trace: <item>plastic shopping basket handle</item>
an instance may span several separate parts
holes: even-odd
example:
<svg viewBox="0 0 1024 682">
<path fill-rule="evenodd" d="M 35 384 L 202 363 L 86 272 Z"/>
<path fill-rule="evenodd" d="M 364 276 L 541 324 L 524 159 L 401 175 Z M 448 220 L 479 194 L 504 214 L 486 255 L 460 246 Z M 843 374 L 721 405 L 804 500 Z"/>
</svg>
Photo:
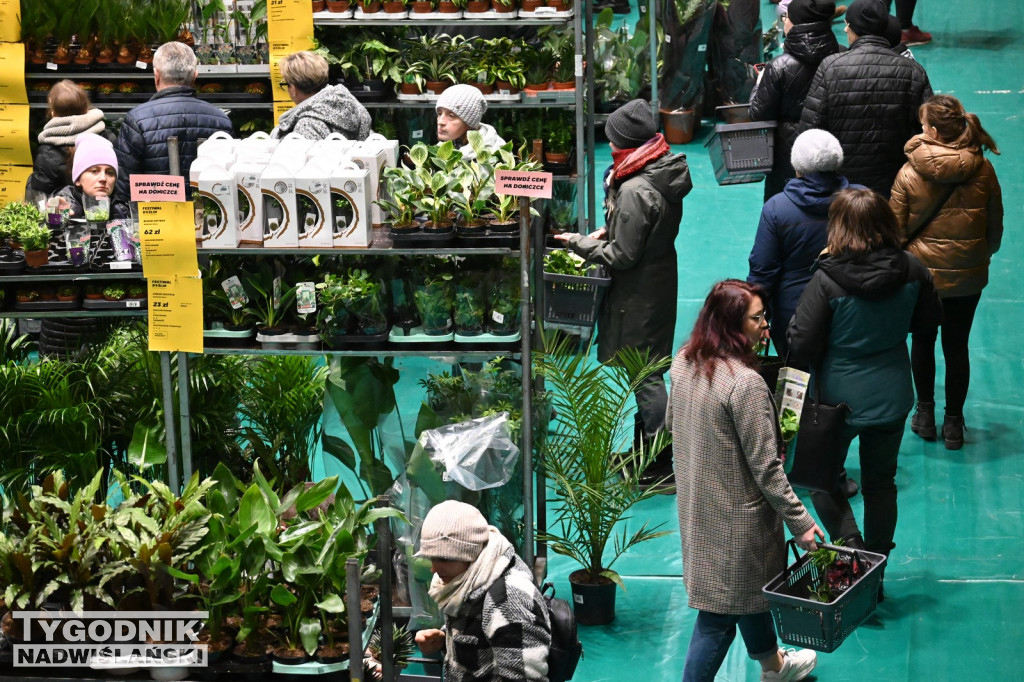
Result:
<svg viewBox="0 0 1024 682">
<path fill-rule="evenodd" d="M 844 553 L 852 553 L 855 560 L 863 566 L 863 558 L 860 554 L 859 550 L 845 546 L 840 546 L 822 543 L 817 543 L 818 549 L 823 548 Z M 786 543 L 792 552 L 795 560 L 793 565 L 787 566 L 786 570 L 787 578 L 792 572 L 793 566 L 800 561 L 801 557 L 795 539 L 790 538 Z M 805 552 L 805 556 L 811 552 Z"/>
</svg>

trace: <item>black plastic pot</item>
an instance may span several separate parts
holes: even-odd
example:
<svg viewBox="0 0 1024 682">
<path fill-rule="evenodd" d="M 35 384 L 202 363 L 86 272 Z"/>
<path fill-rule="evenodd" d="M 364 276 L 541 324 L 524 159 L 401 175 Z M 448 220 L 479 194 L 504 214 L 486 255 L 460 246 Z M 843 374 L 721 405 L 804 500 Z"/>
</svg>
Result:
<svg viewBox="0 0 1024 682">
<path fill-rule="evenodd" d="M 584 625 L 600 625 L 612 622 L 615 617 L 615 599 L 618 586 L 610 580 L 605 584 L 594 585 L 578 583 L 576 579 L 585 575 L 585 571 L 581 569 L 572 573 L 569 577 L 573 598 L 573 607 L 578 623 Z"/>
<path fill-rule="evenodd" d="M 377 102 L 389 99 L 391 92 L 384 80 L 378 79 L 368 79 L 361 82 L 346 82 L 344 83 L 356 99 L 362 101 Z"/>
</svg>

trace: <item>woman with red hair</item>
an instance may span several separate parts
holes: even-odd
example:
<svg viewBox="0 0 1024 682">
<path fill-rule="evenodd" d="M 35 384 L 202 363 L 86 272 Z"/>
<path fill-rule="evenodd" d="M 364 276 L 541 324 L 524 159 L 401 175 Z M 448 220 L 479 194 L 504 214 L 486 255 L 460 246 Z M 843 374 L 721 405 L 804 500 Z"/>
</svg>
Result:
<svg viewBox="0 0 1024 682">
<path fill-rule="evenodd" d="M 736 279 L 715 283 L 704 304 L 687 344 L 677 354 L 670 369 L 671 391 L 666 418 L 673 437 L 674 467 L 686 589 L 690 607 L 699 610 L 687 653 L 682 682 L 713 680 L 739 628 L 749 655 L 762 666 L 762 680 L 800 680 L 807 676 L 816 664 L 816 652 L 779 649 L 768 605 L 760 588 L 786 567 L 785 522 L 800 548 L 816 550 L 815 536 L 824 536 L 789 485 L 780 457 L 781 443 L 775 406 L 768 387 L 756 369 L 755 347 L 768 330 L 764 294 L 757 286 Z"/>
</svg>

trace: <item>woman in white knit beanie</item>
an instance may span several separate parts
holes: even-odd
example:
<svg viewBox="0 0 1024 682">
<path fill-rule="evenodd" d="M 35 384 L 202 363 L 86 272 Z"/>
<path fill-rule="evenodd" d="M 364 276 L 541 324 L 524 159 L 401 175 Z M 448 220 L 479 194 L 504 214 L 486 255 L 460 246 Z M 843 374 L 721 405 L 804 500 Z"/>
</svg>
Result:
<svg viewBox="0 0 1024 682">
<path fill-rule="evenodd" d="M 444 647 L 444 678 L 447 682 L 516 680 L 546 682 L 551 638 L 547 608 L 534 581 L 532 573 L 511 544 L 495 527 L 489 525 L 478 509 L 462 502 L 448 500 L 433 507 L 424 519 L 417 556 L 429 559 L 434 575 L 428 593 L 444 612 L 445 628 L 420 630 L 416 635 L 416 643 L 424 654 L 434 653 Z"/>
<path fill-rule="evenodd" d="M 494 127 L 481 121 L 487 110 L 487 102 L 479 89 L 467 84 L 458 84 L 445 89 L 437 100 L 435 107 L 437 115 L 437 138 L 439 144 L 450 140 L 458 147 L 465 160 L 472 160 L 476 158 L 475 152 L 468 143 L 467 135 L 470 130 L 479 131 L 483 137 L 484 146 L 492 151 L 504 145 L 505 141 L 500 137 Z"/>
</svg>

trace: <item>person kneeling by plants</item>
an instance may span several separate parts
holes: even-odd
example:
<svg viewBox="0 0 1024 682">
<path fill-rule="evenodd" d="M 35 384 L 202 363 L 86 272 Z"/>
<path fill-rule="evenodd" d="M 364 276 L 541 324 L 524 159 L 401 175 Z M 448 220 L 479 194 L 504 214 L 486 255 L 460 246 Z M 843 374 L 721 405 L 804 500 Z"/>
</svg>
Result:
<svg viewBox="0 0 1024 682">
<path fill-rule="evenodd" d="M 505 680 L 546 681 L 551 635 L 547 608 L 528 568 L 509 541 L 494 527 L 489 525 L 478 509 L 463 502 L 448 500 L 433 507 L 423 521 L 418 557 L 429 558 L 434 575 L 428 592 L 445 614 L 445 628 L 417 631 L 416 642 L 422 652 L 428 655 L 445 648 L 444 679 L 450 682 L 469 680 L 483 682 Z M 478 643 L 476 647 L 466 646 L 471 640 Z"/>
<path fill-rule="evenodd" d="M 467 133 L 471 130 L 479 131 L 483 137 L 484 146 L 493 152 L 505 144 L 493 126 L 482 122 L 482 118 L 487 109 L 487 103 L 479 89 L 467 84 L 457 84 L 444 90 L 436 102 L 438 144 L 451 141 L 458 146 L 464 160 L 470 161 L 476 159 L 476 154 L 467 140 Z"/>
<path fill-rule="evenodd" d="M 635 99 L 609 115 L 605 128 L 612 152 L 613 164 L 605 174 L 605 227 L 587 236 L 565 232 L 554 237 L 588 262 L 608 266 L 611 270 L 611 283 L 598 314 L 598 361 L 607 362 L 623 347 L 649 351 L 652 358 L 672 356 L 676 311 L 678 270 L 674 245 L 682 215 L 682 199 L 693 189 L 685 154 L 672 154 L 646 101 Z M 654 375 L 635 391 L 641 437 L 650 440 L 663 429 L 667 395 L 663 373 Z M 671 451 L 665 447 L 645 473 L 640 484 L 657 482 L 672 472 Z"/>
</svg>

